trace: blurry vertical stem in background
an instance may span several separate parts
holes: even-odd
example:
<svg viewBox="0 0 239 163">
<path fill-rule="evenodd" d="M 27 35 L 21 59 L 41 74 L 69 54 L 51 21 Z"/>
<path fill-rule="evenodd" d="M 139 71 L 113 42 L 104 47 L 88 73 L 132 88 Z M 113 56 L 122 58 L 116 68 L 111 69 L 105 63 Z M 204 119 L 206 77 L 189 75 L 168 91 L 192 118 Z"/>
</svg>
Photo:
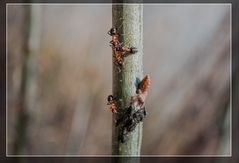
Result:
<svg viewBox="0 0 239 163">
<path fill-rule="evenodd" d="M 143 60 L 142 62 L 143 54 L 143 5 L 138 3 L 132 4 L 112 4 L 112 16 L 113 26 L 116 27 L 121 35 L 119 40 L 127 46 L 133 46 L 137 48 L 138 52 L 129 56 L 125 57 L 125 65 L 121 72 L 119 73 L 115 65 L 113 63 L 113 95 L 119 99 L 118 104 L 120 109 L 125 109 L 129 104 L 132 96 L 136 95 L 136 83 L 138 80 L 143 78 Z M 118 140 L 119 131 L 119 127 L 115 127 L 114 117 L 113 116 L 112 150 L 112 155 L 140 155 L 142 136 L 142 131 L 143 127 L 142 123 L 138 124 L 135 130 L 127 135 L 127 139 L 125 143 L 120 143 Z M 138 161 L 134 159 L 120 157 L 118 162 L 131 162 Z"/>
<path fill-rule="evenodd" d="M 26 148 L 28 143 L 27 138 L 28 133 L 27 132 L 28 123 L 32 114 L 31 112 L 34 110 L 35 104 L 37 81 L 37 57 L 39 53 L 40 47 L 41 23 L 41 5 L 24 5 L 25 15 L 25 25 L 23 49 L 22 66 L 21 86 L 19 94 L 19 103 L 18 118 L 16 126 L 16 136 L 13 151 L 14 154 L 22 154 L 26 153 Z"/>
</svg>

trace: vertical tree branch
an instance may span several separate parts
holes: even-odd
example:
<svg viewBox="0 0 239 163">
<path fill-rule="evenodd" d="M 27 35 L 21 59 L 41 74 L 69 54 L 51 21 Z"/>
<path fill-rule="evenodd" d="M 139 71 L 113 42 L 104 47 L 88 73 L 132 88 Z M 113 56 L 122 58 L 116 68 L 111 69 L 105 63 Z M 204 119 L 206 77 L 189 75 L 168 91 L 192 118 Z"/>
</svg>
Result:
<svg viewBox="0 0 239 163">
<path fill-rule="evenodd" d="M 22 154 L 26 153 L 27 139 L 27 132 L 28 122 L 35 105 L 37 76 L 37 58 L 40 48 L 40 39 L 41 29 L 40 31 L 41 25 L 41 6 L 35 5 L 28 5 L 24 6 L 25 12 L 25 18 L 26 24 L 24 34 L 25 35 L 23 49 L 23 63 L 21 81 L 21 86 L 19 94 L 19 105 L 17 125 L 16 127 L 17 133 L 15 140 L 13 152 L 15 154 Z"/>
<path fill-rule="evenodd" d="M 27 58 L 29 52 L 28 47 L 29 30 L 30 18 L 30 10 L 29 6 L 24 6 L 24 22 L 25 24 L 23 34 L 23 39 L 24 41 L 22 47 L 22 62 L 21 79 L 21 83 L 20 87 L 18 105 L 16 127 L 16 133 L 13 145 L 13 154 L 21 154 L 25 152 L 25 148 L 24 146 L 26 142 L 26 135 L 27 117 L 28 117 L 27 114 L 25 107 L 26 91 L 27 83 L 26 85 L 27 75 L 27 62 L 26 58 Z"/>
<path fill-rule="evenodd" d="M 143 65 L 142 61 L 143 55 L 143 8 L 142 4 L 113 4 L 112 9 L 112 15 L 113 26 L 116 27 L 121 35 L 119 40 L 127 46 L 133 46 L 137 48 L 138 52 L 129 56 L 125 57 L 125 65 L 121 72 L 118 72 L 117 68 L 113 63 L 113 95 L 119 99 L 117 102 L 119 109 L 125 109 L 129 104 L 132 96 L 136 95 L 137 82 L 143 78 Z M 112 141 L 113 149 L 112 151 L 113 155 L 140 155 L 142 136 L 142 132 L 143 126 L 142 122 L 138 124 L 134 131 L 129 133 L 127 137 L 127 141 L 124 143 L 119 142 L 118 138 L 119 134 L 119 127 L 115 127 L 114 119 L 118 117 L 113 116 L 113 128 Z M 119 162 L 131 162 L 129 159 L 123 160 L 125 158 L 121 158 Z"/>
</svg>

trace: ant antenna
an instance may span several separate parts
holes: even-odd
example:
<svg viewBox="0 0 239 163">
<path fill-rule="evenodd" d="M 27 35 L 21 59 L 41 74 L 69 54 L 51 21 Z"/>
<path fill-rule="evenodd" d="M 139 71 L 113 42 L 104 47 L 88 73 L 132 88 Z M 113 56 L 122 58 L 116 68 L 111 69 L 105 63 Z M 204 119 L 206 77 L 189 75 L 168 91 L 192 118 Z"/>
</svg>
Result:
<svg viewBox="0 0 239 163">
<path fill-rule="evenodd" d="M 119 27 L 119 29 L 122 27 L 123 23 L 122 21 L 122 23 Z M 124 18 L 120 18 L 119 20 L 124 20 Z"/>
<path fill-rule="evenodd" d="M 120 29 L 122 27 L 123 23 L 121 23 L 121 25 L 117 28 Z M 119 18 L 119 20 L 124 20 L 124 18 Z M 115 27 L 114 25 L 113 27 Z"/>
</svg>

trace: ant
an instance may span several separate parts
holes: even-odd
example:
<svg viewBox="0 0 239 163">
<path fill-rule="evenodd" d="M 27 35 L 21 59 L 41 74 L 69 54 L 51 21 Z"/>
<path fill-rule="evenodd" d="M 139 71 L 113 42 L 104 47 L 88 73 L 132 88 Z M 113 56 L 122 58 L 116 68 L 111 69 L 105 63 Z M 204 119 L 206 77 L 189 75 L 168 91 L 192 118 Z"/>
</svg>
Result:
<svg viewBox="0 0 239 163">
<path fill-rule="evenodd" d="M 138 123 L 142 122 L 145 117 L 146 117 L 148 113 L 146 111 L 145 107 L 141 109 L 137 110 L 134 107 L 130 106 L 126 109 L 126 113 L 120 118 L 116 121 L 116 127 L 120 124 L 122 124 L 122 126 L 120 127 L 118 139 L 121 143 L 125 143 L 126 139 L 127 132 L 128 133 L 134 131 Z"/>
<path fill-rule="evenodd" d="M 114 50 L 114 56 L 115 60 L 114 63 L 116 66 L 118 70 L 118 72 L 122 72 L 121 71 L 125 64 L 124 60 L 122 56 L 122 53 L 120 51 Z"/>
<path fill-rule="evenodd" d="M 133 54 L 137 52 L 137 48 L 133 47 L 129 47 L 123 46 L 123 43 L 120 43 L 119 40 L 120 35 L 117 31 L 117 28 L 116 27 L 112 27 L 108 32 L 109 35 L 112 36 L 112 40 L 110 42 L 111 45 L 110 45 L 113 49 L 113 50 L 122 52 L 125 57 L 125 54 Z"/>
<path fill-rule="evenodd" d="M 121 72 L 121 71 L 124 66 L 124 57 L 129 54 L 133 54 L 137 52 L 137 49 L 134 47 L 127 47 L 123 45 L 124 44 L 119 41 L 120 34 L 118 32 L 116 27 L 112 27 L 108 32 L 109 35 L 112 36 L 112 40 L 110 41 L 110 45 L 112 48 L 114 52 L 114 56 L 115 60 L 114 63 L 117 67 L 119 72 Z"/>
<path fill-rule="evenodd" d="M 109 95 L 107 99 L 108 102 L 107 105 L 110 105 L 110 110 L 111 108 L 112 113 L 117 113 L 116 99 L 113 95 Z"/>
</svg>

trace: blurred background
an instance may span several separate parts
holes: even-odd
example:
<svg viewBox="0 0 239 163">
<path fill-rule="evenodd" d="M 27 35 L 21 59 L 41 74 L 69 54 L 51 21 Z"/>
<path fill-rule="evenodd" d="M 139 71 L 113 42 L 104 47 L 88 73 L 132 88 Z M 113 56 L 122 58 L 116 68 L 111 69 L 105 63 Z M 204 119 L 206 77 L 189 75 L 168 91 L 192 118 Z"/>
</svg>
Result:
<svg viewBox="0 0 239 163">
<path fill-rule="evenodd" d="M 106 98 L 112 91 L 112 52 L 109 46 L 110 37 L 106 34 L 111 27 L 111 5 L 96 4 L 66 5 L 49 4 L 43 5 L 7 5 L 7 82 L 8 86 L 7 103 L 7 154 L 42 155 L 111 155 L 111 133 L 112 115 L 106 104 Z M 146 105 L 149 115 L 144 121 L 142 155 L 231 155 L 231 145 L 230 72 L 230 5 L 215 5 L 191 4 L 165 5 L 144 5 L 144 72 L 152 77 L 152 83 Z"/>
</svg>

